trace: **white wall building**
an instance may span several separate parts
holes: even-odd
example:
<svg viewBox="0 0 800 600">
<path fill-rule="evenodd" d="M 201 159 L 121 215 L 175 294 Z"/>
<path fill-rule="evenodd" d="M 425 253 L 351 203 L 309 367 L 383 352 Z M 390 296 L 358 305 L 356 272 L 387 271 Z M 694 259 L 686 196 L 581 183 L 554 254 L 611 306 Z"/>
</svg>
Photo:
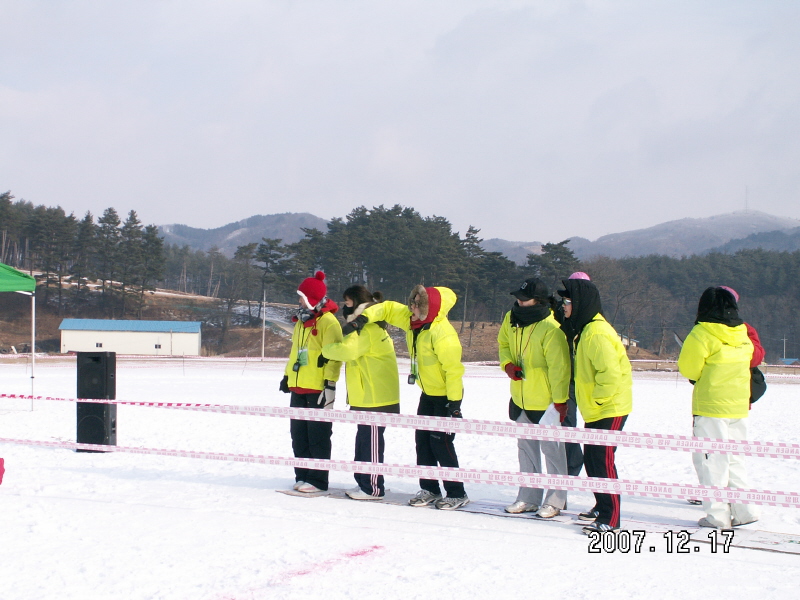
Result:
<svg viewBox="0 0 800 600">
<path fill-rule="evenodd" d="M 201 322 L 185 321 L 104 320 L 100 319 L 64 319 L 59 328 L 61 332 L 61 352 L 92 352 L 105 351 L 123 354 L 165 356 L 196 356 L 201 354 Z"/>
</svg>

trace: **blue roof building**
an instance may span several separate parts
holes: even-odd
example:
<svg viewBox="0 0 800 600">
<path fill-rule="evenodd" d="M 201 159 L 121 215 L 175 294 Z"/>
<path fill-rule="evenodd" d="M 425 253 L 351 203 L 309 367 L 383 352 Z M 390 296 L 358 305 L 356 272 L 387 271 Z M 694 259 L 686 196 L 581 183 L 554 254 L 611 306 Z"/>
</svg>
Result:
<svg viewBox="0 0 800 600">
<path fill-rule="evenodd" d="M 135 320 L 79 319 L 69 318 L 63 320 L 59 328 L 61 332 L 61 353 L 71 352 L 108 351 L 120 354 L 177 356 L 192 355 L 201 355 L 201 321 L 157 321 Z"/>
</svg>

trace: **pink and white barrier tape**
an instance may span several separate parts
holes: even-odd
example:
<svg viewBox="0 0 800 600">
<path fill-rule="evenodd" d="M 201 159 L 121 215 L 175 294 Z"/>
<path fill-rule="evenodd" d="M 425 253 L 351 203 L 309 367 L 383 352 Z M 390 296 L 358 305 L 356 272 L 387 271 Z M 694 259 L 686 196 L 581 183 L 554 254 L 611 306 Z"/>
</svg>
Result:
<svg viewBox="0 0 800 600">
<path fill-rule="evenodd" d="M 523 473 L 519 472 L 419 466 L 335 460 L 323 460 L 253 455 L 97 445 L 68 442 L 55 442 L 0 438 L 1 443 L 50 448 L 77 449 L 215 460 L 357 473 L 373 473 L 387 476 L 420 478 L 541 488 L 596 492 L 662 498 L 699 498 L 713 501 L 743 503 L 787 507 L 800 507 L 800 494 L 752 489 L 737 489 L 697 485 L 673 484 L 634 480 L 595 478 Z"/>
<path fill-rule="evenodd" d="M 366 411 L 345 411 L 263 406 L 229 405 L 120 401 L 116 400 L 78 399 L 8 394 L 0 394 L 0 398 L 98 403 L 161 408 L 254 416 L 266 416 L 315 421 L 349 423 L 399 427 L 416 429 L 551 441 L 678 451 L 720 453 L 762 457 L 800 459 L 800 444 L 726 440 L 686 436 L 536 425 L 482 420 L 395 414 Z"/>
</svg>

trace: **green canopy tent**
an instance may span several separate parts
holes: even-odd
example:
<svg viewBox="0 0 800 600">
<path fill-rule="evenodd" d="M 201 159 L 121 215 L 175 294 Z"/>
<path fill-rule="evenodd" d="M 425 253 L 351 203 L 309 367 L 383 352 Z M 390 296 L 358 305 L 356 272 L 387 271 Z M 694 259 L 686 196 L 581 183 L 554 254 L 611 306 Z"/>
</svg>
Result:
<svg viewBox="0 0 800 600">
<path fill-rule="evenodd" d="M 35 301 L 35 296 L 36 280 L 31 276 L 2 263 L 0 263 L 0 292 L 16 292 L 31 296 L 31 396 L 34 392 L 35 348 L 35 326 L 36 322 Z"/>
</svg>

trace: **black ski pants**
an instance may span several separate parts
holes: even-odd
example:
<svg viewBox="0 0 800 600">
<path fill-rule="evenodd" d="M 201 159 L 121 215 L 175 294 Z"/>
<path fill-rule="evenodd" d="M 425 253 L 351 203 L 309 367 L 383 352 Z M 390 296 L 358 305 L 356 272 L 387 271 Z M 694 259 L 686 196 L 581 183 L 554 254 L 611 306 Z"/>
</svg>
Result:
<svg viewBox="0 0 800 600">
<path fill-rule="evenodd" d="M 423 430 L 415 430 L 417 465 L 426 466 L 459 467 L 458 459 L 453 442 L 456 435 L 442 432 Z M 423 393 L 420 398 L 417 415 L 428 416 L 447 417 L 447 396 L 430 396 Z M 443 484 L 447 497 L 463 497 L 466 493 L 462 482 L 452 481 L 444 481 Z M 420 488 L 439 495 L 441 492 L 438 480 L 426 479 L 420 479 Z"/>
<path fill-rule="evenodd" d="M 332 423 L 290 419 L 290 428 L 293 453 L 296 458 L 330 459 L 332 447 Z M 302 468 L 295 468 L 295 480 L 307 482 L 322 490 L 328 490 L 328 482 L 329 472 L 325 471 Z M 291 392 L 290 407 L 305 408 L 320 408 L 318 404 L 320 392 L 305 394 Z"/>
</svg>

